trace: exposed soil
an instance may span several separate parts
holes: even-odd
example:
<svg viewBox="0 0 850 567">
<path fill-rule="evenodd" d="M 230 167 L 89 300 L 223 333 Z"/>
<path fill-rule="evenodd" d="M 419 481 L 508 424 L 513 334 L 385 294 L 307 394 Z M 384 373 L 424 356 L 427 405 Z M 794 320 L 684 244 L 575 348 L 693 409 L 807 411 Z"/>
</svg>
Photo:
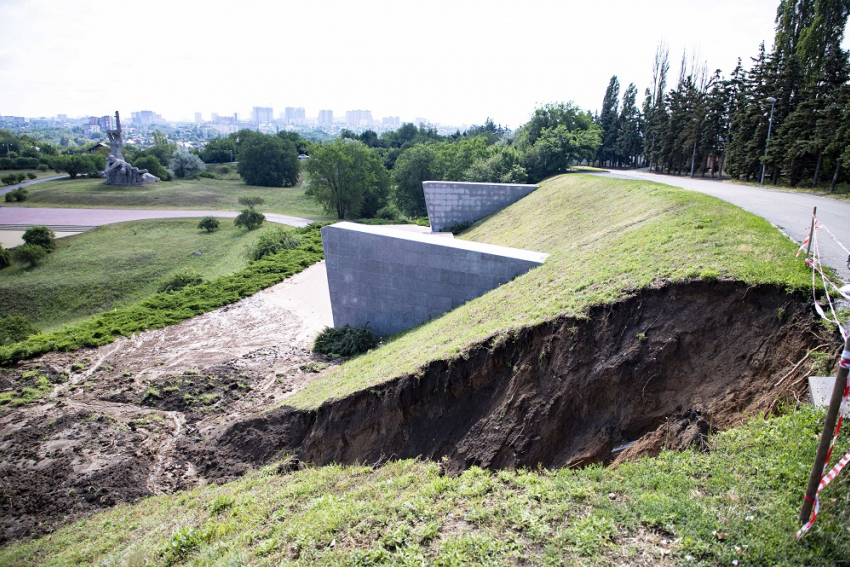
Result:
<svg viewBox="0 0 850 567">
<path fill-rule="evenodd" d="M 301 463 L 372 462 L 409 457 L 445 458 L 450 474 L 468 467 L 577 466 L 593 462 L 609 463 L 695 444 L 706 449 L 706 434 L 775 408 L 777 400 L 803 395 L 806 366 L 775 385 L 813 346 L 823 344 L 805 299 L 770 286 L 750 287 L 732 282 L 699 282 L 644 290 L 616 304 L 592 309 L 584 319 L 566 318 L 486 341 L 461 358 L 432 362 L 415 375 L 406 375 L 305 412 L 286 406 L 263 414 L 314 379 L 330 361 L 308 353 L 308 339 L 321 325 L 282 307 L 292 296 L 261 294 L 170 328 L 153 331 L 97 349 L 53 354 L 0 371 L 0 392 L 24 393 L 24 385 L 53 389 L 46 399 L 0 412 L 0 542 L 48 532 L 57 525 L 119 503 L 215 481 L 225 481 L 289 452 L 295 457 L 280 466 L 295 470 Z"/>
</svg>

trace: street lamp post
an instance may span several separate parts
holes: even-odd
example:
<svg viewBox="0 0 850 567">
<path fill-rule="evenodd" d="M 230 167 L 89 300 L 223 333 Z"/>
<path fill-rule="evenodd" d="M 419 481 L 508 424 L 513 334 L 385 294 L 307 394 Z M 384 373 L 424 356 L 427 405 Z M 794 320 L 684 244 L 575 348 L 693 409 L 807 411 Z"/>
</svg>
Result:
<svg viewBox="0 0 850 567">
<path fill-rule="evenodd" d="M 768 149 L 771 132 L 772 128 L 772 124 L 774 109 L 776 98 L 772 97 L 767 97 L 766 101 L 771 103 L 771 108 L 769 121 L 769 125 L 766 143 L 764 160 L 762 168 L 760 184 L 764 186 L 764 181 Z"/>
</svg>

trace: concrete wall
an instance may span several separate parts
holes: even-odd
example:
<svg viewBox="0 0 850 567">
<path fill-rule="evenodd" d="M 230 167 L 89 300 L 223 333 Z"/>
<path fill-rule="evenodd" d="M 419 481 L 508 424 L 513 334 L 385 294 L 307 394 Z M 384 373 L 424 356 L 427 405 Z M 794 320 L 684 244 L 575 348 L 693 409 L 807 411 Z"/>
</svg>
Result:
<svg viewBox="0 0 850 567">
<path fill-rule="evenodd" d="M 423 186 L 427 210 L 432 230 L 436 232 L 461 222 L 473 222 L 510 205 L 537 189 L 539 185 L 482 183 L 464 182 L 424 181 Z"/>
<path fill-rule="evenodd" d="M 322 235 L 333 316 L 335 326 L 368 324 L 378 335 L 389 335 L 415 326 L 438 316 L 490 290 L 543 263 L 547 254 L 408 232 L 381 226 L 369 226 L 342 222 L 322 228 Z"/>
</svg>

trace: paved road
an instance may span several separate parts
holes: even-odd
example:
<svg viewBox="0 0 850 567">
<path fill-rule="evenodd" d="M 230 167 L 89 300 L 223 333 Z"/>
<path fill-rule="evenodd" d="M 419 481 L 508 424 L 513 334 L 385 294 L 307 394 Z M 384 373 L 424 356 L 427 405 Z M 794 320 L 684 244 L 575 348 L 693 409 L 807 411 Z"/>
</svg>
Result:
<svg viewBox="0 0 850 567">
<path fill-rule="evenodd" d="M 21 187 L 25 187 L 33 184 L 61 179 L 69 178 L 69 175 L 59 175 L 55 176 L 32 180 L 25 181 L 17 184 L 0 188 L 0 196 L 1 196 L 14 190 Z"/>
<path fill-rule="evenodd" d="M 708 180 L 650 173 L 644 170 L 596 174 L 616 178 L 649 180 L 703 193 L 718 197 L 766 219 L 798 243 L 808 236 L 813 208 L 817 206 L 817 216 L 820 224 L 825 225 L 846 248 L 850 249 L 850 201 L 843 201 L 815 195 Z M 823 230 L 818 230 L 818 239 L 823 263 L 834 268 L 845 282 L 850 282 L 850 270 L 847 265 L 849 255 Z"/>
</svg>

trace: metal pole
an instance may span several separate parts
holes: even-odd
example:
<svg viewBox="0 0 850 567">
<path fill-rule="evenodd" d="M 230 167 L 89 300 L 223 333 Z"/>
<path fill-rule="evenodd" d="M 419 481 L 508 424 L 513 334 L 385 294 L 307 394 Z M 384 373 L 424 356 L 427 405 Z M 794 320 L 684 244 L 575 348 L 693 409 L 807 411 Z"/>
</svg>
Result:
<svg viewBox="0 0 850 567">
<path fill-rule="evenodd" d="M 848 374 L 848 368 L 840 364 L 837 375 L 818 448 L 805 495 L 800 515 L 800 523 L 806 523 L 810 518 L 818 486 L 823 475 L 826 458 L 834 433 L 838 414 L 842 401 Z M 844 344 L 844 353 L 850 351 L 850 336 Z"/>
<path fill-rule="evenodd" d="M 761 175 L 760 185 L 764 185 L 765 169 L 770 137 L 771 133 L 773 116 L 776 99 L 772 97 L 768 97 L 766 100 L 771 103 L 771 109 L 769 121 L 769 126 L 766 143 L 764 160 Z"/>
<path fill-rule="evenodd" d="M 815 223 L 817 207 L 813 207 L 813 213 L 811 225 L 810 232 L 806 254 L 807 259 L 810 255 L 813 237 L 813 232 L 815 227 Z"/>
</svg>

